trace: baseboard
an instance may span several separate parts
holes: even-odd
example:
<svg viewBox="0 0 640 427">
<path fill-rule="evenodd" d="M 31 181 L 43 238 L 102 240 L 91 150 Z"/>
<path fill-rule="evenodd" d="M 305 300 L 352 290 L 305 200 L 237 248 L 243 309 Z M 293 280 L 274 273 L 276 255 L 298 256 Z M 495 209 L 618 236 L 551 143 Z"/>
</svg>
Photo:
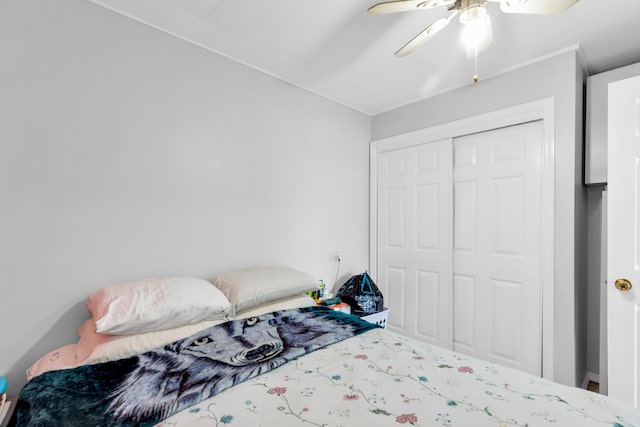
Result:
<svg viewBox="0 0 640 427">
<path fill-rule="evenodd" d="M 591 372 L 586 372 L 585 377 L 582 383 L 581 388 L 586 389 L 590 381 L 594 382 L 599 383 L 599 375 Z"/>
</svg>

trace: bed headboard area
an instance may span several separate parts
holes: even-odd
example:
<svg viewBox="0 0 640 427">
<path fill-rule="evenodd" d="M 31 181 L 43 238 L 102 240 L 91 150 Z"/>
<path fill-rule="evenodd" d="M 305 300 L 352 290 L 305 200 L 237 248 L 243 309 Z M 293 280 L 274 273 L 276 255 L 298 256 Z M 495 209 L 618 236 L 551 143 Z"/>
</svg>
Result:
<svg viewBox="0 0 640 427">
<path fill-rule="evenodd" d="M 21 387 L 26 381 L 49 370 L 99 363 L 130 356 L 159 347 L 200 330 L 231 319 L 247 317 L 275 310 L 312 306 L 315 302 L 305 293 L 318 288 L 318 280 L 311 275 L 287 266 L 257 266 L 221 274 L 210 280 L 187 276 L 152 278 L 106 286 L 93 291 L 82 301 L 76 304 L 56 322 L 51 325 L 42 336 L 15 365 L 7 378 L 10 385 Z M 9 394 L 16 393 L 10 388 Z"/>
</svg>

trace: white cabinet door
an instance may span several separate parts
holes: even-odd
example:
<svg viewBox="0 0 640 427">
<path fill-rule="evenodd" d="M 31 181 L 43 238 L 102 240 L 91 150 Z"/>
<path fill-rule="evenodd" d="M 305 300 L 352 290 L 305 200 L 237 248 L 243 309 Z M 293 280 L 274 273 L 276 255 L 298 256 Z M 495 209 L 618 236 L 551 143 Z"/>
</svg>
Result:
<svg viewBox="0 0 640 427">
<path fill-rule="evenodd" d="M 614 83 L 609 86 L 608 189 L 608 241 L 607 246 L 608 276 L 608 392 L 610 396 L 638 407 L 640 403 L 640 203 L 640 76 Z M 620 290 L 614 285 L 618 279 L 626 279 L 634 286 L 628 290 Z"/>
<path fill-rule="evenodd" d="M 385 298 L 385 303 L 390 309 L 387 327 L 391 330 L 448 348 L 452 346 L 451 301 L 452 189 L 451 184 L 452 162 L 452 143 L 450 139 L 381 153 L 378 158 L 378 213 L 377 282 Z"/>
<path fill-rule="evenodd" d="M 454 350 L 463 353 L 509 366 L 537 375 L 541 375 L 541 319 L 541 230 L 542 180 L 541 171 L 542 121 L 538 121 L 456 138 L 454 142 L 454 177 L 453 300 Z"/>
</svg>

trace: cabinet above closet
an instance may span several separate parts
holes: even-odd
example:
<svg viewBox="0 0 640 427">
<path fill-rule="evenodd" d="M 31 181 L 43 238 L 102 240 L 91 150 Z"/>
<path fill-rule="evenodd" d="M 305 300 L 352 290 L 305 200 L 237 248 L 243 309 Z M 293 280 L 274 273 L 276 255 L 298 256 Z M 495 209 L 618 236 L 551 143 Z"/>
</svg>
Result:
<svg viewBox="0 0 640 427">
<path fill-rule="evenodd" d="M 586 99 L 585 160 L 585 185 L 607 184 L 607 149 L 608 117 L 608 87 L 609 83 L 635 76 L 640 75 L 640 63 L 634 64 L 593 75 L 587 78 Z"/>
</svg>

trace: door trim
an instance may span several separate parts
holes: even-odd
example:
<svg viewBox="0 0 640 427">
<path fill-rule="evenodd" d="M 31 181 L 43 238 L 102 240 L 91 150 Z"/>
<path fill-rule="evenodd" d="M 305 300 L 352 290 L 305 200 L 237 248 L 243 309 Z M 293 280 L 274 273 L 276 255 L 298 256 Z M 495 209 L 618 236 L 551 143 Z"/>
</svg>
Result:
<svg viewBox="0 0 640 427">
<path fill-rule="evenodd" d="M 377 195 L 378 153 L 466 135 L 538 120 L 542 120 L 542 159 L 541 170 L 542 176 L 541 225 L 542 229 L 541 244 L 541 274 L 542 362 L 542 376 L 547 379 L 554 380 L 554 336 L 555 284 L 554 280 L 555 192 L 555 98 L 552 97 L 515 106 L 395 136 L 373 141 L 370 145 L 370 240 L 369 271 L 377 278 L 377 248 L 378 240 Z"/>
</svg>

